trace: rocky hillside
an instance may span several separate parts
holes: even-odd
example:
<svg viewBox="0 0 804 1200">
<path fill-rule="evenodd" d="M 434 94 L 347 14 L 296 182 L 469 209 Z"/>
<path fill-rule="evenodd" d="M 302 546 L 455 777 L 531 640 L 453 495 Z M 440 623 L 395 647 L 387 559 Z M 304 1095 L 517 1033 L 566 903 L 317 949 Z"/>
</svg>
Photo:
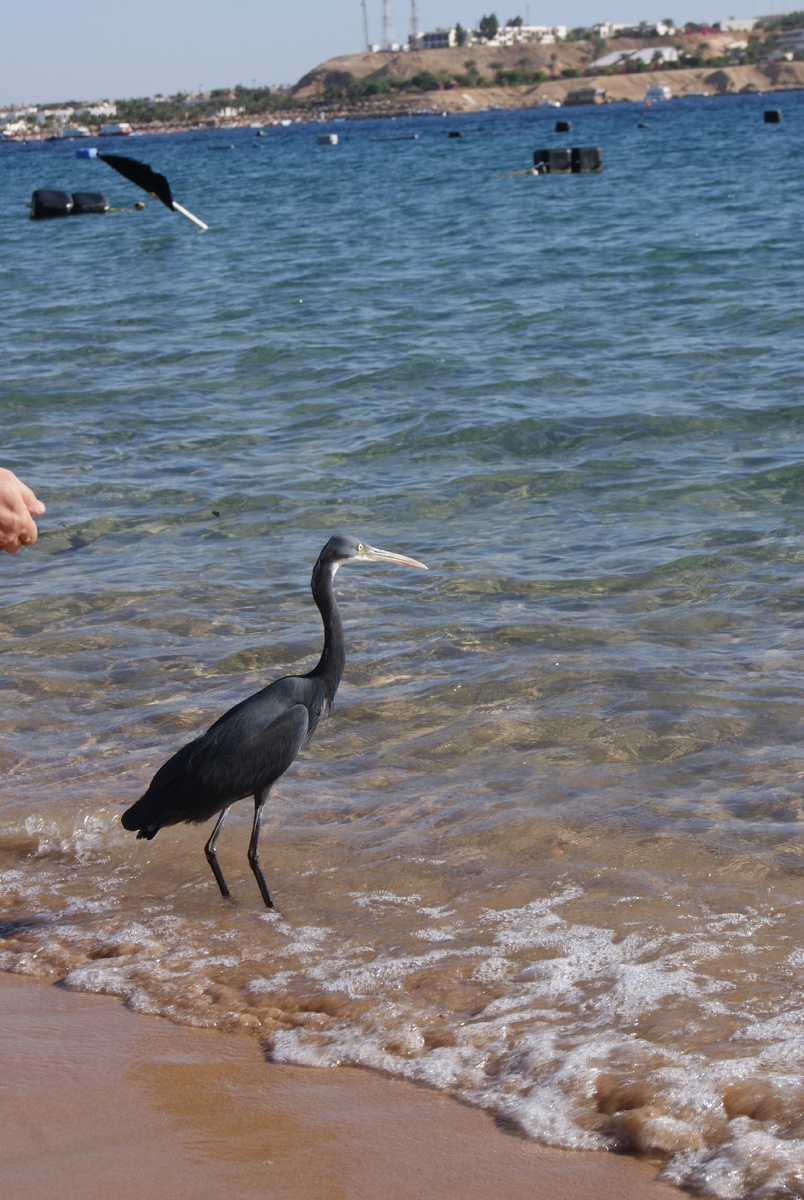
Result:
<svg viewBox="0 0 804 1200">
<path fill-rule="evenodd" d="M 617 38 L 604 45 L 587 42 L 565 42 L 552 45 L 523 45 L 511 47 L 473 46 L 444 50 L 348 55 L 329 60 L 305 75 L 292 91 L 297 98 L 312 101 L 330 98 L 335 106 L 346 103 L 350 82 L 355 81 L 425 81 L 427 75 L 434 77 L 431 90 L 383 91 L 381 82 L 370 100 L 372 109 L 388 104 L 397 110 L 430 107 L 446 112 L 467 111 L 478 108 L 531 106 L 549 99 L 562 101 L 570 90 L 586 83 L 605 89 L 608 100 L 642 99 L 649 83 L 667 83 L 674 94 L 760 92 L 804 87 L 804 62 L 759 63 L 741 66 L 723 65 L 728 46 L 743 36 L 731 33 L 695 33 L 648 41 Z M 664 44 L 680 47 L 685 54 L 703 59 L 703 66 L 587 75 L 591 62 L 614 50 L 637 49 Z M 501 86 L 495 83 L 502 75 L 542 76 L 542 80 Z"/>
</svg>

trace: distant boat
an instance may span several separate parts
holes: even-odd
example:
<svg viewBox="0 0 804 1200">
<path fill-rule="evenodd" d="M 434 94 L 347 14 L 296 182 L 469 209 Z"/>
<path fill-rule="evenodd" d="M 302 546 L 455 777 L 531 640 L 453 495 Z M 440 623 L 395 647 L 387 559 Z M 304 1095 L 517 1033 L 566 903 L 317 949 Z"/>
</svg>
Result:
<svg viewBox="0 0 804 1200">
<path fill-rule="evenodd" d="M 64 125 L 55 133 L 49 135 L 43 140 L 48 141 L 58 141 L 64 139 L 84 138 L 92 136 L 89 129 L 83 126 L 75 125 Z"/>
<path fill-rule="evenodd" d="M 563 102 L 563 106 L 569 106 L 592 105 L 602 104 L 606 102 L 606 93 L 605 89 L 589 85 L 584 85 L 570 91 L 565 98 Z"/>
<path fill-rule="evenodd" d="M 119 122 L 117 123 L 108 123 L 100 125 L 99 132 L 99 136 L 114 136 L 129 135 L 133 132 L 132 127 L 128 122 Z"/>
<path fill-rule="evenodd" d="M 649 104 L 660 101 L 667 101 L 672 99 L 672 92 L 669 86 L 665 84 L 651 85 L 646 87 L 645 103 Z"/>
</svg>

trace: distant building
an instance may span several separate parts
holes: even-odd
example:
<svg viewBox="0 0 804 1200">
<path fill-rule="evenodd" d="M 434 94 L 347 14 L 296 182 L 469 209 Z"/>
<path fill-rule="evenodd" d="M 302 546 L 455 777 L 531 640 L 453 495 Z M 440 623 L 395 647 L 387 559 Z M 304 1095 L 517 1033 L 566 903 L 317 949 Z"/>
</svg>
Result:
<svg viewBox="0 0 804 1200">
<path fill-rule="evenodd" d="M 670 22 L 661 21 L 656 23 L 641 23 L 637 25 L 631 25 L 606 22 L 592 26 L 593 31 L 601 38 L 605 40 L 615 36 L 648 37 L 657 36 L 662 37 L 675 35 L 676 27 Z"/>
<path fill-rule="evenodd" d="M 720 21 L 720 27 L 723 32 L 752 32 L 758 23 L 759 18 L 741 19 L 730 18 Z"/>
<path fill-rule="evenodd" d="M 435 31 L 422 33 L 417 36 L 417 48 L 424 49 L 447 49 L 456 47 L 458 43 L 455 27 L 448 29 L 436 29 Z"/>
<path fill-rule="evenodd" d="M 775 43 L 777 48 L 781 48 L 785 50 L 799 51 L 804 50 L 804 29 L 798 29 L 789 31 L 779 36 Z"/>
<path fill-rule="evenodd" d="M 655 65 L 659 66 L 669 63 L 677 63 L 679 59 L 678 51 L 673 46 L 659 46 L 633 50 L 615 51 L 592 63 L 591 68 L 600 70 L 620 64 L 624 66 L 630 61 L 637 61 L 647 65 Z"/>
<path fill-rule="evenodd" d="M 33 117 L 34 122 L 41 127 L 48 123 L 54 123 L 59 125 L 63 125 L 72 119 L 74 112 L 73 108 L 67 107 L 68 108 L 41 109 L 36 111 Z"/>
<path fill-rule="evenodd" d="M 112 118 L 117 116 L 117 108 L 115 103 L 110 101 L 106 101 L 95 104 L 80 106 L 75 108 L 75 116 L 84 118 L 91 116 L 99 118 Z"/>
<path fill-rule="evenodd" d="M 502 47 L 530 43 L 551 44 L 567 38 L 567 25 L 547 26 L 523 25 L 513 24 L 499 27 L 496 36 L 491 39 L 483 38 L 479 32 L 467 30 L 464 45 L 482 44 Z M 411 39 L 410 48 L 423 49 L 450 49 L 458 46 L 456 26 L 417 34 L 415 48 Z"/>
<path fill-rule="evenodd" d="M 500 27 L 495 38 L 487 44 L 504 46 L 529 43 L 552 44 L 560 40 L 566 40 L 568 30 L 566 25 L 548 26 L 520 25 L 513 24 Z"/>
</svg>

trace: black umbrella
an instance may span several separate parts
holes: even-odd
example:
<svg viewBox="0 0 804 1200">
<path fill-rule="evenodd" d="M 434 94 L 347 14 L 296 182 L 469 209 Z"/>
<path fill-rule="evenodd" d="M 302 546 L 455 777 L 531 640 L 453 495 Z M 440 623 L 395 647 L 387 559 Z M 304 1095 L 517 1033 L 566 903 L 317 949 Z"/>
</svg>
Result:
<svg viewBox="0 0 804 1200">
<path fill-rule="evenodd" d="M 173 198 L 169 182 L 165 176 L 153 171 L 148 165 L 126 156 L 99 153 L 97 157 L 135 184 L 151 194 L 173 211 L 179 212 L 204 230 L 208 229 L 207 225 L 182 206 Z"/>
</svg>

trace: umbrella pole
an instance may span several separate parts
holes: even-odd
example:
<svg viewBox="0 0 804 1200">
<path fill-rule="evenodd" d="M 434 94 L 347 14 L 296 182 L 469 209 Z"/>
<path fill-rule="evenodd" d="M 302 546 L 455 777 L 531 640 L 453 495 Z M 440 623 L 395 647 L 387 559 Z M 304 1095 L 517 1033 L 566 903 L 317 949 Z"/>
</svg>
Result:
<svg viewBox="0 0 804 1200">
<path fill-rule="evenodd" d="M 202 230 L 208 230 L 209 226 L 202 221 L 173 199 L 173 209 L 192 221 Z"/>
</svg>

